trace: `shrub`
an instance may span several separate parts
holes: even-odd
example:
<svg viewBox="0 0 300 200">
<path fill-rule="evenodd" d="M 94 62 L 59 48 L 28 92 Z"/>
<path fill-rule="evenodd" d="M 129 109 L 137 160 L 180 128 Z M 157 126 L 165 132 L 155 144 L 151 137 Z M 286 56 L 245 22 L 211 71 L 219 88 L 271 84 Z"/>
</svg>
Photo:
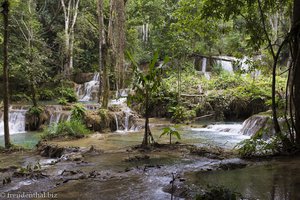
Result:
<svg viewBox="0 0 300 200">
<path fill-rule="evenodd" d="M 68 102 L 67 99 L 66 100 L 63 96 L 62 98 L 58 98 L 58 104 L 63 105 L 67 105 Z"/>
<path fill-rule="evenodd" d="M 48 89 L 43 89 L 45 90 L 41 90 L 39 93 L 39 100 L 46 101 L 53 100 L 55 96 L 54 92 L 53 91 Z"/>
<path fill-rule="evenodd" d="M 84 105 L 80 103 L 77 103 L 73 105 L 71 112 L 71 119 L 76 120 L 82 120 L 84 118 L 86 109 L 85 109 Z"/>
<path fill-rule="evenodd" d="M 69 121 L 61 122 L 57 124 L 51 124 L 45 131 L 42 136 L 43 139 L 65 138 L 81 138 L 90 133 L 90 132 L 82 122 L 78 120 L 73 120 Z"/>
<path fill-rule="evenodd" d="M 170 145 L 171 143 L 171 141 L 172 135 L 177 137 L 177 139 L 181 139 L 180 133 L 177 131 L 175 127 L 166 127 L 165 129 L 164 127 L 162 134 L 159 136 L 162 137 L 164 135 L 169 135 L 170 138 L 169 139 Z"/>
<path fill-rule="evenodd" d="M 43 108 L 38 106 L 33 106 L 29 108 L 28 113 L 30 116 L 41 116 L 39 115 L 43 112 Z"/>
<path fill-rule="evenodd" d="M 31 100 L 30 97 L 25 94 L 15 94 L 11 96 L 11 101 L 15 102 L 26 101 L 30 101 Z"/>
<path fill-rule="evenodd" d="M 273 136 L 269 139 L 267 140 L 263 140 L 262 137 L 262 132 L 253 137 L 245 140 L 236 145 L 237 148 L 238 146 L 238 151 L 241 157 L 247 158 L 251 157 L 262 156 L 266 156 L 278 154 L 282 149 L 283 145 L 282 144 L 282 140 L 283 138 L 277 136 Z"/>
<path fill-rule="evenodd" d="M 172 113 L 172 117 L 171 118 L 173 122 L 177 123 L 181 123 L 187 121 L 185 120 L 189 120 L 195 117 L 196 116 L 196 112 L 193 110 L 187 110 L 185 107 L 181 106 L 178 106 L 174 107 L 170 107 L 168 111 Z"/>
<path fill-rule="evenodd" d="M 68 102 L 70 103 L 75 102 L 77 101 L 77 97 L 75 92 L 73 88 L 67 87 L 61 87 L 57 89 L 58 96 L 62 97 L 60 98 L 65 98 L 67 101 Z"/>
</svg>

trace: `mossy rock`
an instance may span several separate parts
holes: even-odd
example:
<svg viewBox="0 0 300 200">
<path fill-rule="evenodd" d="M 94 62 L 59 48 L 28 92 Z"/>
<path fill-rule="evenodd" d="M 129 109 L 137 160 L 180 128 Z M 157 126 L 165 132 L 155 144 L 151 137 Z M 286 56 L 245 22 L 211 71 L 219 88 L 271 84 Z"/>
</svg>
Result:
<svg viewBox="0 0 300 200">
<path fill-rule="evenodd" d="M 26 130 L 31 131 L 41 130 L 41 127 L 49 121 L 49 116 L 46 111 L 45 108 L 41 107 L 32 107 L 26 112 L 25 119 L 26 123 L 25 128 Z"/>
<path fill-rule="evenodd" d="M 85 117 L 84 120 L 87 126 L 90 130 L 102 132 L 109 128 L 110 131 L 114 131 L 117 130 L 115 123 L 115 120 L 111 111 L 105 109 L 101 109 L 98 111 L 88 111 L 85 113 Z"/>
</svg>

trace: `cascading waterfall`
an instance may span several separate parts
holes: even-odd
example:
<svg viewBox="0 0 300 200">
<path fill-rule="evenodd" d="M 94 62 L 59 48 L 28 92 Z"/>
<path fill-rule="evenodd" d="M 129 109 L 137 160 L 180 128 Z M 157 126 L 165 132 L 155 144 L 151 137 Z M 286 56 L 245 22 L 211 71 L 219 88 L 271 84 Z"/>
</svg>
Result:
<svg viewBox="0 0 300 200">
<path fill-rule="evenodd" d="M 209 80 L 210 79 L 210 75 L 209 72 L 205 71 L 207 70 L 207 58 L 203 58 L 202 61 L 202 70 L 201 70 L 206 78 Z"/>
<path fill-rule="evenodd" d="M 12 134 L 23 133 L 27 132 L 25 130 L 25 115 L 28 109 L 26 108 L 20 107 L 20 108 L 12 106 L 9 109 L 9 123 L 10 133 Z M 4 135 L 4 123 L 3 114 L 1 111 L 0 116 L 0 135 Z"/>
<path fill-rule="evenodd" d="M 217 60 L 217 64 L 221 66 L 223 70 L 225 70 L 229 72 L 233 73 L 233 65 L 231 60 L 233 59 L 231 57 L 223 56 L 222 57 L 218 57 L 219 59 Z"/>
<path fill-rule="evenodd" d="M 220 146 L 233 148 L 235 145 L 245 139 L 249 139 L 249 136 L 242 135 L 240 132 L 243 126 L 241 123 L 235 123 L 231 124 L 218 124 L 210 125 L 204 128 L 193 128 L 191 129 L 192 133 L 191 133 L 195 140 L 199 139 L 203 140 L 209 144 L 211 143 L 212 144 Z"/>
<path fill-rule="evenodd" d="M 50 114 L 50 117 L 49 124 L 58 124 L 60 122 L 65 121 L 69 121 L 71 117 L 71 112 L 69 111 L 65 111 L 61 108 L 63 107 L 59 105 L 51 105 L 53 106 L 48 106 L 48 110 Z"/>
<path fill-rule="evenodd" d="M 79 97 L 79 101 L 84 101 L 84 102 L 88 101 L 92 101 L 95 100 L 95 94 L 93 97 L 93 94 L 97 93 L 99 86 L 100 79 L 99 74 L 100 73 L 95 73 L 92 80 L 83 84 L 78 87 L 76 92 L 78 97 Z"/>
<path fill-rule="evenodd" d="M 202 72 L 205 73 L 206 71 L 207 62 L 207 58 L 203 58 L 202 61 Z"/>
<path fill-rule="evenodd" d="M 124 111 L 125 115 L 125 131 L 126 133 L 129 129 L 129 119 L 131 111 L 132 110 L 127 107 Z"/>
<path fill-rule="evenodd" d="M 120 115 L 119 113 L 121 112 L 115 113 L 114 114 L 114 115 L 116 123 L 117 129 L 116 131 L 119 132 L 124 132 L 135 131 L 135 127 L 134 126 L 130 126 L 130 118 L 132 115 L 132 110 L 127 106 L 126 102 L 127 98 L 119 98 L 121 99 L 112 100 L 110 101 L 110 105 L 116 106 L 120 108 L 122 114 Z M 121 119 L 124 115 L 124 121 L 119 122 L 121 121 L 118 118 L 118 113 L 120 117 L 121 116 L 122 116 Z"/>
<path fill-rule="evenodd" d="M 119 131 L 119 127 L 118 118 L 116 113 L 114 113 L 116 125 L 116 131 Z"/>
</svg>

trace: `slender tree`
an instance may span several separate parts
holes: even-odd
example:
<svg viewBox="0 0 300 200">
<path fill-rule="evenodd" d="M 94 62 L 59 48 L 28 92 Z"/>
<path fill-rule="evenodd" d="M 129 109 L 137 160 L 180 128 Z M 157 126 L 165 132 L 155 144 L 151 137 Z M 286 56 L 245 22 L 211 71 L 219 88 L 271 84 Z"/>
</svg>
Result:
<svg viewBox="0 0 300 200">
<path fill-rule="evenodd" d="M 73 62 L 74 42 L 74 29 L 76 22 L 78 14 L 78 9 L 80 0 L 61 0 L 61 4 L 63 9 L 65 26 L 64 34 L 65 40 L 65 60 L 63 68 L 64 69 L 64 73 L 67 77 L 71 74 L 73 67 Z"/>
<path fill-rule="evenodd" d="M 118 89 L 120 89 L 124 88 L 124 84 L 125 66 L 125 60 L 124 56 L 125 46 L 125 21 L 126 23 L 125 14 L 125 5 L 126 1 L 122 0 L 117 0 L 116 7 L 116 24 L 115 28 L 116 38 L 115 36 L 116 43 L 115 41 L 116 49 L 116 59 L 117 79 L 117 85 Z"/>
<path fill-rule="evenodd" d="M 103 9 L 103 0 L 98 0 L 97 7 L 98 25 L 99 25 L 98 30 L 98 35 L 99 39 L 98 43 L 99 47 L 99 74 L 100 80 L 98 96 L 98 103 L 101 103 L 103 82 L 102 80 L 103 74 L 102 76 L 103 66 L 103 47 L 105 38 L 104 37 L 104 26 Z"/>
<path fill-rule="evenodd" d="M 293 100 L 295 116 L 295 122 L 296 142 L 299 146 L 300 144 L 300 105 L 299 107 L 300 99 L 300 78 L 298 77 L 300 74 L 300 38 L 299 40 L 300 34 L 300 1 L 298 0 L 294 0 L 293 15 L 293 24 L 292 28 L 293 36 L 293 51 L 292 55 L 294 64 L 292 75 L 293 76 L 292 83 L 292 89 L 291 93 L 293 96 Z"/>
<path fill-rule="evenodd" d="M 3 33 L 4 40 L 3 41 L 3 74 L 4 86 L 3 90 L 4 96 L 4 134 L 5 144 L 5 148 L 10 148 L 11 144 L 10 142 L 9 125 L 9 101 L 8 97 L 9 93 L 9 83 L 8 76 L 9 78 L 8 69 L 8 24 L 9 6 L 9 2 L 10 1 L 6 0 L 2 3 L 2 10 L 4 26 Z"/>
</svg>

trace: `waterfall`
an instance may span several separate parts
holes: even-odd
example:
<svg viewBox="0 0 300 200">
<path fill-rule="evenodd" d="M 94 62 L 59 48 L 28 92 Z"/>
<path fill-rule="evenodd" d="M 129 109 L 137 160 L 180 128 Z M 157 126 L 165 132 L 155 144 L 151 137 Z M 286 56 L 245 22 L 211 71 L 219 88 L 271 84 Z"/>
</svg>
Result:
<svg viewBox="0 0 300 200">
<path fill-rule="evenodd" d="M 219 146 L 226 148 L 232 148 L 237 144 L 245 139 L 249 139 L 251 137 L 244 135 L 243 136 L 240 132 L 242 127 L 242 123 L 233 123 L 231 124 L 218 124 L 208 125 L 207 127 L 203 128 L 191 128 L 191 132 L 194 141 L 198 139 L 199 140 L 203 142 L 200 145 L 206 144 L 211 145 L 211 144 Z"/>
<path fill-rule="evenodd" d="M 232 73 L 233 71 L 233 66 L 231 61 L 219 60 L 217 62 L 218 66 L 219 64 L 222 68 L 222 69 Z"/>
<path fill-rule="evenodd" d="M 240 124 L 236 123 L 237 124 L 216 124 L 207 126 L 207 130 L 208 129 L 215 131 L 222 132 L 226 132 L 234 134 L 239 134 L 243 126 L 244 125 Z"/>
<path fill-rule="evenodd" d="M 250 117 L 243 122 L 243 126 L 240 132 L 244 135 L 252 136 L 256 134 L 258 132 L 265 129 L 265 128 L 269 126 L 267 122 L 268 122 L 268 120 L 272 121 L 271 120 L 270 116 L 258 115 L 254 115 Z M 272 132 L 273 130 L 273 128 L 269 128 L 269 131 Z M 265 132 L 267 132 L 266 130 Z"/>
<path fill-rule="evenodd" d="M 132 109 L 127 108 L 124 110 L 125 116 L 125 124 L 124 122 L 125 128 L 126 133 L 129 129 L 129 121 L 131 110 Z"/>
<path fill-rule="evenodd" d="M 118 110 L 114 115 L 117 128 L 116 132 L 124 132 L 135 131 L 135 127 L 131 125 L 130 121 L 132 115 L 133 117 L 132 110 L 127 106 L 126 102 L 127 98 L 118 98 L 120 99 L 111 100 L 110 102 L 110 106 L 115 106 L 119 108 L 119 112 Z M 118 117 L 119 115 L 119 119 Z M 121 121 L 120 119 L 121 117 Z"/>
<path fill-rule="evenodd" d="M 119 131 L 119 127 L 118 118 L 116 113 L 114 113 L 116 125 L 116 131 Z"/>
<path fill-rule="evenodd" d="M 205 73 L 206 72 L 207 62 L 207 58 L 203 58 L 202 61 L 202 72 Z"/>
<path fill-rule="evenodd" d="M 69 111 L 65 111 L 63 110 L 61 105 L 51 105 L 53 106 L 48 106 L 47 109 L 49 111 L 50 117 L 49 124 L 58 124 L 60 122 L 65 121 L 69 121 L 71 117 L 71 112 Z"/>
<path fill-rule="evenodd" d="M 95 73 L 92 80 L 81 85 L 80 84 L 76 90 L 77 96 L 79 97 L 79 101 L 91 101 L 95 100 L 97 95 L 96 95 L 99 87 L 100 77 L 99 78 L 99 73 Z"/>
<path fill-rule="evenodd" d="M 23 108 L 24 107 L 16 108 L 12 106 L 9 109 L 9 126 L 10 132 L 11 134 L 22 133 L 26 132 L 25 129 L 25 115 L 27 111 L 27 109 Z M 3 117 L 4 117 L 2 112 L 0 112 L 0 135 L 4 135 L 4 121 Z"/>
</svg>

